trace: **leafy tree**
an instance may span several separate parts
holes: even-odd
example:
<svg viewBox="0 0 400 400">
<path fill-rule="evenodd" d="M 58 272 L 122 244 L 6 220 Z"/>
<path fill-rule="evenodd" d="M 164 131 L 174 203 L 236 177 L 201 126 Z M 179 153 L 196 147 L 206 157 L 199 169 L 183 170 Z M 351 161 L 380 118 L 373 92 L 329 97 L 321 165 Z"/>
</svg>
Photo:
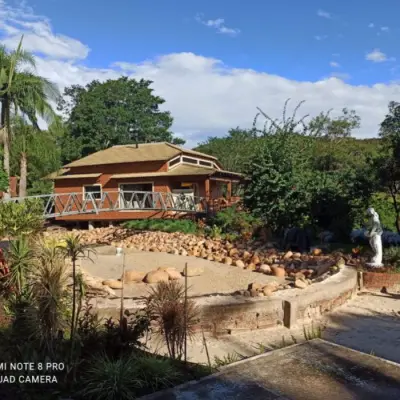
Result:
<svg viewBox="0 0 400 400">
<path fill-rule="evenodd" d="M 242 172 L 244 171 L 249 160 L 256 150 L 261 145 L 262 140 L 256 136 L 254 130 L 245 130 L 238 127 L 229 131 L 227 136 L 222 138 L 216 137 L 210 137 L 204 142 L 200 144 L 196 147 L 196 150 L 213 156 L 217 158 L 226 170 L 237 172 Z"/>
<path fill-rule="evenodd" d="M 268 122 L 260 133 L 264 139 L 262 148 L 254 154 L 248 167 L 249 182 L 246 188 L 244 199 L 246 205 L 258 216 L 262 218 L 275 232 L 280 233 L 286 228 L 294 226 L 303 227 L 313 225 L 321 229 L 332 229 L 339 237 L 349 233 L 358 217 L 361 208 L 365 206 L 371 194 L 372 188 L 367 181 L 369 175 L 362 170 L 342 167 L 338 168 L 323 163 L 319 169 L 315 169 L 315 158 L 318 153 L 318 144 L 323 140 L 337 140 L 348 135 L 349 124 L 345 123 L 335 124 L 324 117 L 323 124 L 317 126 L 314 119 L 307 125 L 304 117 L 296 119 L 296 113 L 301 103 L 296 108 L 292 116 L 287 119 L 285 104 L 282 121 L 273 120 L 260 110 L 260 115 L 264 116 Z M 329 126 L 335 126 L 334 138 L 321 138 L 323 129 L 327 132 L 322 135 L 329 135 Z M 344 120 L 348 114 L 344 113 Z M 342 127 L 342 134 L 338 127 Z M 356 127 L 355 123 L 349 125 Z"/>
<path fill-rule="evenodd" d="M 382 122 L 380 128 L 380 137 L 383 139 L 380 154 L 375 160 L 375 165 L 377 169 L 380 184 L 386 193 L 388 193 L 392 200 L 392 204 L 396 217 L 395 223 L 398 233 L 400 233 L 400 203 L 399 199 L 400 191 L 400 103 L 391 101 L 388 107 L 389 111 Z"/>
<path fill-rule="evenodd" d="M 12 122 L 13 142 L 11 149 L 11 170 L 20 177 L 19 186 L 19 196 L 22 197 L 26 196 L 28 187 L 30 194 L 42 194 L 51 192 L 51 182 L 40 179 L 46 175 L 60 168 L 61 164 L 59 147 L 57 143 L 57 138 L 52 130 L 52 126 L 46 131 L 37 130 L 34 126 L 29 124 L 20 117 L 15 117 Z"/>
<path fill-rule="evenodd" d="M 166 141 L 181 144 L 182 140 L 174 138 L 170 130 L 173 120 L 169 112 L 160 110 L 160 106 L 165 103 L 164 99 L 153 94 L 151 87 L 152 81 L 146 80 L 137 81 L 126 77 L 122 77 L 116 80 L 109 80 L 103 83 L 95 80 L 84 87 L 76 85 L 66 88 L 64 94 L 65 98 L 59 103 L 59 109 L 64 115 L 66 119 L 67 132 L 62 141 L 64 161 L 70 161 L 112 146 L 140 142 Z"/>
<path fill-rule="evenodd" d="M 46 79 L 37 75 L 31 71 L 22 69 L 26 65 L 32 69 L 35 69 L 35 60 L 32 54 L 22 49 L 22 38 L 16 50 L 11 52 L 7 52 L 4 46 L 0 47 L 0 110 L 1 114 L 0 121 L 0 127 L 4 149 L 4 168 L 8 176 L 10 176 L 10 149 L 11 127 L 11 116 L 20 113 L 26 116 L 37 129 L 38 127 L 37 114 L 48 120 L 55 116 L 49 101 L 57 98 L 58 92 L 55 86 Z"/>
</svg>

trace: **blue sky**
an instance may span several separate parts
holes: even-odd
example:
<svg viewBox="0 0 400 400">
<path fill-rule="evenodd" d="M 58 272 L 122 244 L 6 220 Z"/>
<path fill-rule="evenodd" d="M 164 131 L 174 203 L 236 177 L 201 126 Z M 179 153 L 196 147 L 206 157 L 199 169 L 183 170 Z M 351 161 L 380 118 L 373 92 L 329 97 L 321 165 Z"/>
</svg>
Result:
<svg viewBox="0 0 400 400">
<path fill-rule="evenodd" d="M 69 36 L 78 38 L 92 48 L 86 64 L 92 67 L 106 67 L 116 60 L 137 62 L 163 54 L 189 52 L 221 59 L 229 66 L 241 68 L 250 68 L 299 80 L 316 80 L 332 73 L 349 74 L 353 84 L 370 84 L 394 79 L 399 76 L 392 70 L 397 64 L 393 61 L 370 64 L 365 58 L 366 53 L 378 49 L 389 57 L 396 57 L 399 50 L 400 29 L 398 22 L 400 11 L 400 1 L 390 0 L 365 2 L 359 0 L 331 2 L 319 0 L 273 2 L 258 0 L 203 1 L 199 2 L 178 0 L 165 1 L 125 0 L 106 1 L 102 0 L 69 1 L 53 0 L 37 0 L 30 3 L 38 13 L 48 17 L 57 31 Z M 225 27 L 241 30 L 234 38 L 228 34 L 216 34 L 217 28 L 208 27 L 195 20 L 199 14 L 204 22 L 223 18 Z M 331 62 L 339 63 L 341 67 L 330 67 Z M 368 28 L 372 22 L 374 27 Z"/>
<path fill-rule="evenodd" d="M 393 0 L 370 1 L 337 1 L 309 0 L 302 2 L 291 0 L 277 2 L 256 0 L 204 0 L 200 2 L 177 0 L 164 1 L 126 0 L 105 1 L 101 0 L 0 0 L 0 41 L 10 48 L 16 45 L 21 34 L 25 35 L 24 46 L 38 55 L 38 71 L 57 83 L 61 89 L 74 83 L 85 84 L 93 79 L 104 80 L 126 74 L 136 78 L 143 77 L 153 80 L 155 90 L 167 100 L 166 105 L 175 118 L 174 130 L 193 145 L 210 135 L 223 135 L 231 126 L 250 126 L 258 105 L 274 117 L 279 116 L 286 98 L 292 97 L 294 106 L 297 101 L 306 100 L 304 112 L 313 115 L 331 108 L 339 112 L 342 107 L 354 108 L 362 117 L 362 127 L 355 135 L 362 137 L 376 136 L 379 123 L 384 116 L 389 100 L 400 100 L 400 56 L 399 51 L 400 28 L 398 21 L 400 2 Z"/>
</svg>

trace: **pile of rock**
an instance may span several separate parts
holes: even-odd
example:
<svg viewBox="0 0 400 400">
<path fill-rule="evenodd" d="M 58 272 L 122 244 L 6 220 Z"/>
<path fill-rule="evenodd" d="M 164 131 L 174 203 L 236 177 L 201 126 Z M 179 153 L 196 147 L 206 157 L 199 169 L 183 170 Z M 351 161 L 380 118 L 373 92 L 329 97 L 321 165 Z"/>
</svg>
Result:
<svg viewBox="0 0 400 400">
<path fill-rule="evenodd" d="M 193 266 L 189 266 L 180 273 L 176 268 L 170 267 L 160 267 L 147 273 L 140 271 L 133 270 L 129 270 L 125 271 L 123 279 L 124 283 L 129 285 L 137 283 L 156 284 L 160 282 L 167 282 L 173 280 L 179 280 L 183 278 L 187 271 L 187 276 L 190 277 L 201 275 L 204 271 L 203 267 Z M 101 284 L 113 289 L 122 289 L 123 284 L 122 281 L 122 277 L 118 280 L 111 279 L 103 280 Z"/>
<path fill-rule="evenodd" d="M 321 280 L 338 271 L 347 261 L 342 254 L 330 255 L 323 255 L 321 249 L 316 249 L 310 254 L 303 254 L 289 251 L 284 253 L 278 251 L 269 244 L 245 241 L 232 243 L 227 240 L 216 240 L 191 234 L 156 232 L 139 232 L 121 228 L 111 228 L 98 228 L 91 231 L 75 231 L 81 235 L 82 239 L 86 244 L 99 245 L 108 245 L 129 248 L 139 251 L 162 252 L 185 256 L 193 256 L 235 267 L 271 275 L 281 278 L 287 277 L 293 278 L 295 287 L 304 287 L 316 279 Z M 147 280 L 142 277 L 143 282 Z"/>
</svg>

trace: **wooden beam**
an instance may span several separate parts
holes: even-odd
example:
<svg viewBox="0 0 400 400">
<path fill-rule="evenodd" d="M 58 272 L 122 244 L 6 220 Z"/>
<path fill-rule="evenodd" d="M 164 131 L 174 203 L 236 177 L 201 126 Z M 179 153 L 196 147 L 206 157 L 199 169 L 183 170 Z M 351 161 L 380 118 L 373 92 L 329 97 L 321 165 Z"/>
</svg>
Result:
<svg viewBox="0 0 400 400">
<path fill-rule="evenodd" d="M 232 196 L 232 182 L 230 181 L 228 181 L 227 186 L 227 200 L 230 201 Z"/>
<path fill-rule="evenodd" d="M 208 202 L 210 199 L 210 180 L 208 177 L 205 181 L 205 197 Z"/>
</svg>

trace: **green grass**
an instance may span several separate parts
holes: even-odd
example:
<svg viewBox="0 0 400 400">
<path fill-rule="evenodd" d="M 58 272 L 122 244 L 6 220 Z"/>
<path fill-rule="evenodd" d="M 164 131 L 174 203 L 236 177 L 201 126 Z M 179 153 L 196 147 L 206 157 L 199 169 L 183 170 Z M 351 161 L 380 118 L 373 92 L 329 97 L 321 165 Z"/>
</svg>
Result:
<svg viewBox="0 0 400 400">
<path fill-rule="evenodd" d="M 180 232 L 185 233 L 194 234 L 198 233 L 198 228 L 196 223 L 191 220 L 175 220 L 153 219 L 145 219 L 143 220 L 132 220 L 125 223 L 123 225 L 125 228 L 142 231 L 150 231 L 175 232 Z"/>
</svg>

